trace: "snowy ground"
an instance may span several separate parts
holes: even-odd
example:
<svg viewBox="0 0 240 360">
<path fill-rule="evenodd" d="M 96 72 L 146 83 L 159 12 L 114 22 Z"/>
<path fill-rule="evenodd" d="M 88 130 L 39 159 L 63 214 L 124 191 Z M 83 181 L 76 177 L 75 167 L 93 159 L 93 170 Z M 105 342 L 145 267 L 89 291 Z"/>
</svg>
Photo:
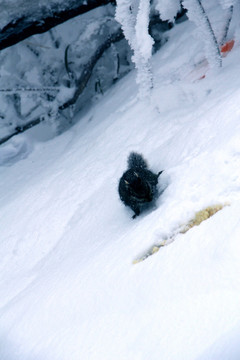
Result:
<svg viewBox="0 0 240 360">
<path fill-rule="evenodd" d="M 238 43 L 224 61 L 222 70 L 218 73 L 208 72 L 205 79 L 197 81 L 206 69 L 194 69 L 194 64 L 203 57 L 201 44 L 195 40 L 192 23 L 182 23 L 171 31 L 171 39 L 154 58 L 155 87 L 151 104 L 138 101 L 134 72 L 122 80 L 69 131 L 59 137 L 49 140 L 33 130 L 10 141 L 0 148 L 0 226 L 1 230 L 0 253 L 0 360 L 6 360 L 119 360 L 239 360 L 240 354 L 240 174 L 240 68 Z M 157 208 L 132 220 L 132 212 L 120 202 L 117 191 L 118 181 L 126 167 L 126 160 L 131 149 L 142 152 L 155 172 L 164 169 L 159 186 L 166 189 L 157 202 Z M 141 263 L 133 265 L 132 261 L 155 243 L 159 242 L 193 217 L 195 212 L 218 203 L 230 204 L 197 227 L 176 236 L 175 241 Z"/>
</svg>

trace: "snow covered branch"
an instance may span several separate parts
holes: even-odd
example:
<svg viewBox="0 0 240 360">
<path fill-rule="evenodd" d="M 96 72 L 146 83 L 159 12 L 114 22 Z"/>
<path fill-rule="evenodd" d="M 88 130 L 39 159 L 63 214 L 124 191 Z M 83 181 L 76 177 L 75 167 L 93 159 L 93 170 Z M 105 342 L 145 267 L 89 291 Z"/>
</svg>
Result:
<svg viewBox="0 0 240 360">
<path fill-rule="evenodd" d="M 232 5 L 227 9 L 226 22 L 225 27 L 223 31 L 222 39 L 221 40 L 220 45 L 223 45 L 226 41 L 229 29 L 233 14 L 233 10 L 234 6 Z"/>
<path fill-rule="evenodd" d="M 148 31 L 149 26 L 150 0 L 140 0 L 136 2 L 132 0 L 117 0 L 116 17 L 117 21 L 121 24 L 125 37 L 128 41 L 134 53 L 132 59 L 135 64 L 137 71 L 137 82 L 139 85 L 139 94 L 142 99 L 149 95 L 149 92 L 153 85 L 152 71 L 151 69 L 150 60 L 152 53 L 152 47 L 154 42 Z"/>
<path fill-rule="evenodd" d="M 219 45 L 212 27 L 211 23 L 203 6 L 201 0 L 184 0 L 183 5 L 188 11 L 188 16 L 191 20 L 195 22 L 199 30 L 202 34 L 205 42 L 205 50 L 206 54 L 209 64 L 212 68 L 217 67 L 222 67 L 222 59 L 220 50 Z"/>
<path fill-rule="evenodd" d="M 43 33 L 60 24 L 74 17 L 85 13 L 95 8 L 111 3 L 115 4 L 115 0 L 69 0 L 64 3 L 56 3 L 51 7 L 42 6 L 35 9 L 31 8 L 29 12 L 13 20 L 1 29 L 0 36 L 0 50 L 1 50 L 16 44 L 25 39 L 33 35 Z"/>
<path fill-rule="evenodd" d="M 75 85 L 76 89 L 72 97 L 64 103 L 57 106 L 56 113 L 58 113 L 66 109 L 75 104 L 82 93 L 86 87 L 92 75 L 93 70 L 99 60 L 103 55 L 111 46 L 113 44 L 123 39 L 124 37 L 123 32 L 119 26 L 116 31 L 111 34 L 96 50 L 92 56 L 88 61 L 83 67 L 79 78 L 75 79 Z M 8 135 L 0 139 L 0 145 L 6 142 L 12 137 L 29 129 L 37 125 L 42 121 L 44 121 L 45 117 L 44 114 L 35 118 L 20 126 L 18 126 Z M 13 89 L 7 88 L 9 89 L 0 89 L 0 93 L 1 92 L 12 95 L 19 94 L 23 92 L 37 93 L 38 92 L 43 93 L 54 92 L 58 92 L 60 88 L 25 88 Z M 51 107 L 51 103 L 49 103 L 50 108 Z"/>
</svg>

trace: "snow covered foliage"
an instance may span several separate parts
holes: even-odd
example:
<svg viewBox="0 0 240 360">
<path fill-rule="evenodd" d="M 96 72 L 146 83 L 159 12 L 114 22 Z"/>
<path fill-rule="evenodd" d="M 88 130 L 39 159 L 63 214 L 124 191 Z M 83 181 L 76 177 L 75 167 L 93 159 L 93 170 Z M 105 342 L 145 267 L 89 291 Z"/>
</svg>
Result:
<svg viewBox="0 0 240 360">
<path fill-rule="evenodd" d="M 121 24 L 125 37 L 128 41 L 134 53 L 132 58 L 137 69 L 137 82 L 139 85 L 139 91 L 140 99 L 150 95 L 150 90 L 153 85 L 152 72 L 150 63 L 150 59 L 152 54 L 152 47 L 154 42 L 148 31 L 149 25 L 150 4 L 150 0 L 117 0 L 116 17 L 117 21 Z"/>
<path fill-rule="evenodd" d="M 149 1 L 133 0 L 117 0 L 116 18 L 121 24 L 125 36 L 134 52 L 133 58 L 137 71 L 137 82 L 140 87 L 140 92 L 142 99 L 149 93 L 155 78 L 151 68 L 150 61 L 152 53 L 152 49 L 153 41 L 149 34 L 149 16 L 151 12 L 157 11 L 162 20 L 166 20 L 173 23 L 177 15 L 181 10 L 181 6 L 186 9 L 188 18 L 195 23 L 198 34 L 198 41 L 202 41 L 205 49 L 205 55 L 211 68 L 222 67 L 222 59 L 220 47 L 226 40 L 227 35 L 232 16 L 233 6 L 234 0 L 222 1 L 221 4 L 216 0 L 209 5 L 213 8 L 228 7 L 228 13 L 225 15 L 226 21 L 223 20 L 216 24 L 216 28 L 213 27 L 212 22 L 213 19 L 209 20 L 208 11 L 204 8 L 207 2 L 203 0 L 184 0 L 181 2 L 178 0 L 172 0 L 168 1 L 162 0 L 154 0 L 151 4 L 151 8 Z"/>
<path fill-rule="evenodd" d="M 201 35 L 199 35 L 203 38 L 205 45 L 205 53 L 209 63 L 212 68 L 221 67 L 222 63 L 221 55 L 218 42 L 216 38 L 215 34 L 210 21 L 206 12 L 202 4 L 202 0 L 183 0 L 183 5 L 188 11 L 188 15 L 189 19 L 195 22 L 199 31 Z"/>
<path fill-rule="evenodd" d="M 128 16 L 129 27 L 124 27 L 127 40 L 125 39 L 120 25 L 115 18 L 115 5 L 103 0 L 102 4 L 108 4 L 97 8 L 56 27 L 41 35 L 36 35 L 21 42 L 14 46 L 6 48 L 0 53 L 1 79 L 0 96 L 2 100 L 2 105 L 0 113 L 0 144 L 6 141 L 9 137 L 20 133 L 44 120 L 59 134 L 73 124 L 76 113 L 96 100 L 104 94 L 106 90 L 133 68 L 132 58 L 138 65 L 139 69 L 137 80 L 145 94 L 152 86 L 152 80 L 150 60 L 152 53 L 153 38 L 148 34 L 150 2 L 142 1 L 133 2 L 131 11 L 126 8 L 125 16 Z M 42 8 L 40 14 L 51 11 L 51 6 L 57 6 L 57 10 L 67 5 L 61 0 L 54 0 L 49 2 L 45 10 L 46 1 L 34 1 L 27 5 L 26 1 L 18 2 L 20 15 L 30 23 L 33 18 L 30 9 L 34 9 L 40 17 L 38 10 Z M 163 22 L 159 19 L 151 24 L 151 32 L 157 39 L 157 49 L 162 45 L 162 33 L 168 29 L 167 25 L 161 26 Z M 17 16 L 14 6 L 17 0 L 11 0 L 6 18 L 0 13 L 0 22 L 7 28 L 7 21 L 11 21 L 11 31 L 14 31 L 14 16 Z M 6 12 L 7 2 L 3 2 L 4 6 Z M 131 40 L 131 34 L 135 36 Z M 132 50 L 136 48 L 134 55 Z M 69 6 L 73 3 L 69 1 Z"/>
<path fill-rule="evenodd" d="M 125 75 L 133 66 L 131 62 L 131 51 L 127 41 L 123 38 L 119 24 L 114 19 L 114 8 L 111 4 L 94 10 L 81 16 L 81 20 L 76 18 L 55 28 L 44 34 L 34 36 L 16 45 L 6 49 L 0 53 L 1 75 L 0 97 L 1 101 L 0 120 L 0 141 L 9 135 L 18 133 L 25 129 L 26 124 L 46 120 L 58 133 L 69 127 L 75 114 L 87 104 L 97 99 L 118 79 Z M 112 38 L 114 46 L 110 43 Z"/>
</svg>

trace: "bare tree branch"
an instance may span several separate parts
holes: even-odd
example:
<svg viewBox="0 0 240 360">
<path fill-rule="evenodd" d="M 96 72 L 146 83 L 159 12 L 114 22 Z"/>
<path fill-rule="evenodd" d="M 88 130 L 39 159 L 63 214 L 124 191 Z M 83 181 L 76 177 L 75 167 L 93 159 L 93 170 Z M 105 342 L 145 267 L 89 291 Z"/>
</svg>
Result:
<svg viewBox="0 0 240 360">
<path fill-rule="evenodd" d="M 16 127 L 13 133 L 4 137 L 0 139 L 0 145 L 6 142 L 14 136 L 20 134 L 18 133 L 22 133 L 27 130 L 33 127 L 34 126 L 39 124 L 42 120 L 42 119 L 43 118 L 39 117 L 35 119 L 30 121 L 24 125 L 20 127 Z"/>
<path fill-rule="evenodd" d="M 85 66 L 82 72 L 80 77 L 76 80 L 76 90 L 72 98 L 59 107 L 59 110 L 63 110 L 76 103 L 77 100 L 85 88 L 92 74 L 92 72 L 97 62 L 102 56 L 103 54 L 111 45 L 112 44 L 121 40 L 124 38 L 123 32 L 122 32 L 121 28 L 118 28 L 118 30 L 109 36 L 105 42 L 100 46 L 98 48 L 96 51 Z"/>
</svg>

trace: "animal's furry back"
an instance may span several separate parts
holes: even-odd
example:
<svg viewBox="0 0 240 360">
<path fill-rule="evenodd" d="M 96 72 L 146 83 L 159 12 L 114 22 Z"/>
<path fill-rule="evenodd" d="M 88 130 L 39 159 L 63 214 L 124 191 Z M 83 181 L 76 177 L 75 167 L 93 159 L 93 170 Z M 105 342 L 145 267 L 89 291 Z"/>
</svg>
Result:
<svg viewBox="0 0 240 360">
<path fill-rule="evenodd" d="M 145 169 L 146 169 L 148 165 L 147 164 L 146 160 L 144 159 L 142 155 L 135 152 L 131 152 L 128 158 L 128 169 L 140 168 Z"/>
</svg>

